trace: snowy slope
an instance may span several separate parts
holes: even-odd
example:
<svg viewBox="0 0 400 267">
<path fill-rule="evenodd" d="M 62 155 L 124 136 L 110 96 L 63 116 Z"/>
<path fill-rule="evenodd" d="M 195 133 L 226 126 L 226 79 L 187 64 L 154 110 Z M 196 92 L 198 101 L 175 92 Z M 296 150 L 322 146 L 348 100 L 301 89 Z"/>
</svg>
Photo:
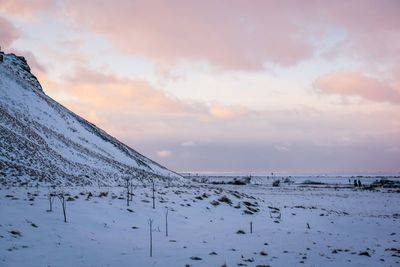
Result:
<svg viewBox="0 0 400 267">
<path fill-rule="evenodd" d="M 30 73 L 30 69 L 24 58 L 11 54 L 4 54 L 0 52 L 4 59 L 0 64 L 0 183 L 7 184 L 13 183 L 17 184 L 22 183 L 36 184 L 36 182 L 71 185 L 113 185 L 123 183 L 123 178 L 134 176 L 138 182 L 145 180 L 151 175 L 165 181 L 181 181 L 182 177 L 140 154 L 89 122 L 70 111 L 45 94 L 35 76 Z"/>
</svg>

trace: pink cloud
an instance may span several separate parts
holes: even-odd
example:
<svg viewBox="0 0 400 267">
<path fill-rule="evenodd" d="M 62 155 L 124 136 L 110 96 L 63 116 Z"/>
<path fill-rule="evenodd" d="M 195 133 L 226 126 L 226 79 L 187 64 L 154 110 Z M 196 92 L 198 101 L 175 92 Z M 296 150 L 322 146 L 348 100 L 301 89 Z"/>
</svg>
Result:
<svg viewBox="0 0 400 267">
<path fill-rule="evenodd" d="M 318 48 L 312 40 L 329 38 L 334 30 L 340 29 L 345 33 L 344 39 L 324 53 L 333 57 L 340 55 L 372 63 L 396 62 L 400 60 L 400 21 L 398 17 L 400 10 L 400 2 L 396 0 L 388 0 L 376 1 L 372 0 L 334 1 L 264 1 L 260 0 L 250 1 L 223 0 L 219 1 L 187 1 L 181 0 L 167 1 L 83 1 L 73 0 L 62 2 L 47 0 L 30 1 L 14 0 L 3 0 L 0 6 L 0 12 L 7 16 L 13 16 L 39 19 L 63 12 L 75 25 L 76 29 L 99 33 L 112 43 L 114 47 L 129 54 L 148 57 L 159 63 L 170 65 L 184 60 L 193 61 L 204 61 L 216 66 L 228 69 L 260 70 L 268 63 L 284 66 L 290 66 L 311 58 L 315 55 Z"/>
<path fill-rule="evenodd" d="M 254 114 L 251 110 L 242 106 L 232 105 L 224 105 L 217 102 L 209 104 L 196 101 L 184 101 L 177 99 L 160 89 L 154 87 L 144 80 L 120 78 L 112 74 L 107 74 L 95 71 L 81 66 L 76 69 L 73 75 L 65 77 L 62 82 L 54 82 L 43 72 L 38 73 L 38 77 L 43 86 L 44 90 L 52 94 L 56 95 L 61 92 L 66 99 L 60 99 L 62 103 L 74 110 L 79 110 L 80 114 L 91 121 L 100 121 L 98 113 L 116 112 L 117 113 L 155 115 L 180 118 L 190 118 L 195 121 L 210 122 L 217 120 L 239 120 Z"/>
<path fill-rule="evenodd" d="M 152 86 L 147 82 L 143 80 L 120 78 L 112 74 L 107 74 L 94 71 L 82 66 L 75 69 L 75 74 L 64 78 L 64 83 L 57 85 L 48 80 L 45 75 L 39 76 L 44 83 L 55 89 L 50 89 L 52 92 L 61 91 L 65 92 L 83 104 L 90 106 L 92 111 L 93 109 L 112 110 L 118 110 L 122 111 L 126 110 L 183 116 L 191 116 L 203 121 L 208 121 L 213 119 L 222 120 L 229 120 L 242 118 L 252 114 L 252 111 L 242 106 L 232 105 L 224 105 L 217 102 L 209 104 L 193 101 L 184 101 L 177 99 L 161 90 Z"/>
<path fill-rule="evenodd" d="M 13 42 L 14 41 L 19 38 L 20 35 L 18 30 L 7 20 L 4 17 L 3 19 L 0 15 L 0 39 L 2 48 L 9 48 L 10 46 Z"/>
<path fill-rule="evenodd" d="M 346 35 L 344 40 L 329 52 L 333 56 L 340 55 L 344 55 L 351 58 L 361 59 L 367 62 L 375 64 L 384 61 L 395 62 L 400 60 L 400 24 L 399 13 L 400 15 L 400 2 L 395 0 L 385 0 L 381 1 L 367 0 L 362 0 L 358 1 L 350 1 L 342 2 L 336 1 L 324 2 L 326 8 L 322 13 L 315 9 L 315 13 L 322 24 L 331 24 L 344 30 Z"/>
<path fill-rule="evenodd" d="M 314 86 L 315 87 L 326 93 L 348 96 L 360 96 L 371 101 L 388 102 L 398 104 L 400 103 L 400 91 L 386 82 L 368 76 L 356 71 L 351 72 L 334 72 L 321 76 L 315 81 Z"/>
<path fill-rule="evenodd" d="M 22 17 L 27 18 L 33 18 L 34 16 L 34 12 L 40 11 L 44 11 L 55 5 L 55 1 L 51 0 L 36 0 L 32 1 L 22 0 L 2 0 L 1 3 L 0 8 L 0 12 L 3 12 L 4 14 Z"/>
<path fill-rule="evenodd" d="M 249 5 L 242 1 L 199 1 L 159 1 L 145 2 L 121 1 L 116 4 L 112 2 L 106 1 L 94 5 L 92 1 L 68 1 L 67 6 L 67 14 L 76 24 L 104 35 L 117 47 L 129 53 L 147 56 L 162 62 L 172 63 L 182 60 L 204 60 L 221 67 L 230 68 L 261 69 L 265 61 L 285 66 L 294 64 L 311 56 L 313 50 L 312 45 L 307 38 L 303 38 L 303 33 L 294 23 L 291 18 L 295 12 L 288 5 L 263 1 L 255 1 L 253 5 Z"/>
<path fill-rule="evenodd" d="M 185 111 L 190 111 L 190 106 L 167 95 L 162 91 L 154 88 L 144 80 L 136 80 L 119 78 L 111 74 L 105 74 L 93 71 L 87 68 L 81 67 L 76 70 L 74 75 L 65 78 L 65 84 L 61 84 L 63 90 L 75 98 L 82 103 L 89 104 L 92 108 L 103 109 L 142 111 L 160 113 L 168 112 L 169 113 L 179 113 Z"/>
<path fill-rule="evenodd" d="M 393 0 L 376 1 L 368 0 L 343 2 L 339 1 L 315 1 L 311 2 L 285 1 L 201 1 L 119 1 L 117 4 L 111 1 L 96 2 L 75 0 L 66 2 L 66 13 L 77 26 L 102 34 L 118 48 L 130 54 L 146 56 L 161 62 L 173 64 L 182 60 L 203 60 L 220 67 L 232 69 L 262 69 L 265 62 L 285 66 L 290 66 L 313 56 L 317 48 L 313 44 L 310 37 L 322 38 L 323 33 L 329 33 L 334 29 L 344 29 L 346 36 L 344 41 L 330 51 L 335 54 L 344 54 L 370 60 L 392 59 L 400 54 L 400 21 L 398 17 L 400 10 L 400 2 Z"/>
<path fill-rule="evenodd" d="M 231 119 L 244 117 L 250 114 L 251 112 L 250 110 L 244 107 L 238 106 L 230 106 L 224 105 L 217 103 L 213 103 L 209 108 L 209 113 L 213 118 L 220 119 Z"/>
<path fill-rule="evenodd" d="M 75 74 L 71 76 L 65 77 L 67 82 L 74 83 L 96 84 L 109 84 L 118 82 L 119 80 L 117 77 L 111 74 L 106 74 L 99 72 L 94 71 L 87 68 L 86 67 L 78 66 L 75 70 Z"/>
</svg>

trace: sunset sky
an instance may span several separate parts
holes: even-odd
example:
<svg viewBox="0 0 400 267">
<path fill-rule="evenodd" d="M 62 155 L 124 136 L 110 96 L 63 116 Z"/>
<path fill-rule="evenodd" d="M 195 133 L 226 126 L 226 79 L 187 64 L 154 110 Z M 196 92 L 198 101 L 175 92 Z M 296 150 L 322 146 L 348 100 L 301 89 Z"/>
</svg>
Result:
<svg viewBox="0 0 400 267">
<path fill-rule="evenodd" d="M 176 171 L 296 172 L 400 172 L 400 0 L 323 1 L 186 1 L 92 1 L 0 0 L 0 44 L 3 51 L 24 55 L 48 95 L 145 155 Z"/>
</svg>

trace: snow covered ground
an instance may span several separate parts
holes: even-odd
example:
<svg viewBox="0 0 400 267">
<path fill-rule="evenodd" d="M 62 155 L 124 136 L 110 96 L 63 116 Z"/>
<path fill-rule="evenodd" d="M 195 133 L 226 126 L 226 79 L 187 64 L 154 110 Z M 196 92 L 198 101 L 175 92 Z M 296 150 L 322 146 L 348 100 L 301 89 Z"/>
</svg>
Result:
<svg viewBox="0 0 400 267">
<path fill-rule="evenodd" d="M 159 184 L 156 194 L 156 209 L 152 209 L 151 187 L 135 187 L 133 203 L 127 208 L 124 187 L 84 187 L 64 188 L 72 201 L 67 201 L 67 223 L 63 222 L 61 203 L 56 199 L 53 206 L 53 211 L 49 213 L 48 188 L 20 187 L 0 188 L 0 266 L 224 266 L 312 266 L 400 266 L 400 223 L 400 196 L 397 190 L 379 189 L 374 191 L 346 188 L 336 189 L 292 186 L 274 187 L 268 186 L 198 185 L 167 188 Z M 153 257 L 149 257 L 149 222 L 150 218 L 154 220 L 153 235 Z M 169 208 L 168 219 L 168 238 L 165 233 L 165 208 Z M 253 226 L 253 233 L 249 233 L 251 221 Z"/>
</svg>

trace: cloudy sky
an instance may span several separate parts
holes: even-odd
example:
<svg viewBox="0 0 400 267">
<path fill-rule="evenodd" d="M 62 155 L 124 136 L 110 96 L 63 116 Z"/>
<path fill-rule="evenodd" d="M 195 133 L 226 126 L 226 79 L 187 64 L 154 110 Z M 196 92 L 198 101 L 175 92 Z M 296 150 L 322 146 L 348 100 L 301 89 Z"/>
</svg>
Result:
<svg viewBox="0 0 400 267">
<path fill-rule="evenodd" d="M 42 84 L 46 93 L 67 107 L 110 133 L 145 155 L 177 171 L 304 172 L 400 172 L 400 1 L 375 0 L 325 1 L 223 1 L 127 1 L 0 0 L 0 43 L 3 50 L 24 55 Z"/>
</svg>

